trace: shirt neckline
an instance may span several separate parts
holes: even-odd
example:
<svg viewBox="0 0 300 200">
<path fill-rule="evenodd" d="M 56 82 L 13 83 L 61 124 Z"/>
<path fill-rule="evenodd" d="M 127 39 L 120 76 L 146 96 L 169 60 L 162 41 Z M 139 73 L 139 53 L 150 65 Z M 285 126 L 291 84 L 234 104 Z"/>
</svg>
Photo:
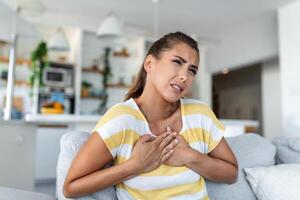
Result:
<svg viewBox="0 0 300 200">
<path fill-rule="evenodd" d="M 148 132 L 152 135 L 156 137 L 158 136 L 152 133 L 147 120 L 143 113 L 133 98 L 130 98 L 130 100 L 141 116 L 146 123 L 146 127 Z M 177 133 L 180 134 L 184 131 L 185 124 L 184 123 L 184 107 L 183 100 L 184 99 L 180 98 L 180 111 L 182 127 L 180 131 Z"/>
</svg>

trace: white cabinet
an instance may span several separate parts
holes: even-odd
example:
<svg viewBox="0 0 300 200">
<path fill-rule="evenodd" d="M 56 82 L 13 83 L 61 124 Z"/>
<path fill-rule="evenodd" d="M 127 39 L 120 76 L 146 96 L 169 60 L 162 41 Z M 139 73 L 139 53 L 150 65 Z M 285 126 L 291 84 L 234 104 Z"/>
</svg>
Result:
<svg viewBox="0 0 300 200">
<path fill-rule="evenodd" d="M 3 186 L 17 188 L 27 190 L 33 190 L 34 185 L 35 161 L 35 153 L 36 131 L 35 125 L 22 122 L 12 122 L 0 121 L 0 156 L 1 160 L 0 169 L 0 185 Z"/>
</svg>

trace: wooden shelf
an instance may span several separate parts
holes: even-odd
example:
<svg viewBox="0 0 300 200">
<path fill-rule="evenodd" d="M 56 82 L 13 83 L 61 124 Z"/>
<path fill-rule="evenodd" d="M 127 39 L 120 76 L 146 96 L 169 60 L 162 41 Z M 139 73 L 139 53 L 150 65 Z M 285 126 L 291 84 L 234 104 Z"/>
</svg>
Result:
<svg viewBox="0 0 300 200">
<path fill-rule="evenodd" d="M 31 61 L 27 59 L 23 58 L 17 58 L 16 60 L 16 64 L 19 65 L 25 65 L 23 64 L 30 66 L 31 66 Z M 1 56 L 0 58 L 0 62 L 7 63 L 9 63 L 9 59 L 10 58 Z"/>
<path fill-rule="evenodd" d="M 30 87 L 30 83 L 28 81 L 22 80 L 14 80 L 14 84 L 17 86 L 26 86 Z M 3 81 L 6 83 L 7 83 L 7 80 L 0 79 Z"/>
<path fill-rule="evenodd" d="M 107 87 L 110 88 L 130 88 L 131 86 L 132 85 L 118 84 L 108 84 Z"/>
<path fill-rule="evenodd" d="M 96 73 L 103 74 L 103 71 L 97 68 L 93 67 L 88 67 L 90 68 L 82 68 L 82 72 L 92 73 Z"/>
<path fill-rule="evenodd" d="M 104 99 L 104 97 L 98 96 L 81 96 L 81 99 L 93 99 L 100 100 Z"/>
</svg>

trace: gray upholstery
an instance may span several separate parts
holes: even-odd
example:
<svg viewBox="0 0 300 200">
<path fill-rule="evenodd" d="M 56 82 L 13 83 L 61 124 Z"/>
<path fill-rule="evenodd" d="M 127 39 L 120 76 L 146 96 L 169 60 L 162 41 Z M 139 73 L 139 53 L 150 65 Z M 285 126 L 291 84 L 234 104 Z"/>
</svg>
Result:
<svg viewBox="0 0 300 200">
<path fill-rule="evenodd" d="M 207 180 L 207 188 L 211 200 L 254 200 L 256 199 L 252 191 L 245 178 L 242 168 L 247 167 L 274 165 L 275 147 L 271 142 L 256 134 L 247 134 L 245 135 L 226 139 L 232 148 L 239 162 L 239 179 L 237 183 L 230 185 L 211 182 Z M 57 168 L 57 195 L 59 200 L 65 199 L 62 192 L 62 188 L 65 177 L 71 161 L 82 144 L 86 141 L 89 136 L 89 133 L 76 131 L 78 132 L 70 132 L 64 135 L 61 140 L 61 151 L 59 157 Z M 110 200 L 117 199 L 114 188 L 112 187 L 102 191 L 98 192 L 86 197 L 79 198 L 82 200 L 92 200 L 96 199 L 101 200 Z"/>
<path fill-rule="evenodd" d="M 276 145 L 277 150 L 275 158 L 276 164 L 285 163 L 300 163 L 300 137 L 293 137 L 281 136 L 273 139 L 273 143 Z"/>
<path fill-rule="evenodd" d="M 246 180 L 245 175 L 242 169 L 248 167 L 263 166 L 267 166 L 274 165 L 274 159 L 276 150 L 274 145 L 270 142 L 264 138 L 256 134 L 248 134 L 244 135 L 226 139 L 233 151 L 237 158 L 239 165 L 239 174 L 238 181 L 232 185 L 216 183 L 207 180 L 207 188 L 209 196 L 211 200 L 257 200 L 250 186 Z"/>
<path fill-rule="evenodd" d="M 3 200 L 54 200 L 54 197 L 51 196 L 46 194 L 39 193 L 27 191 L 11 188 L 4 187 L 0 187 L 0 199 Z"/>
</svg>

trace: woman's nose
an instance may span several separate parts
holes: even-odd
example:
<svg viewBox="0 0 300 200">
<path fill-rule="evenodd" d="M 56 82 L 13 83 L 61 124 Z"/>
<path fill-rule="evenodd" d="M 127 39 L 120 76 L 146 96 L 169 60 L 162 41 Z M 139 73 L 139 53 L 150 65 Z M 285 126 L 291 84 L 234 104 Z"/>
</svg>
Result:
<svg viewBox="0 0 300 200">
<path fill-rule="evenodd" d="M 187 73 L 185 72 L 181 72 L 179 75 L 179 79 L 180 81 L 185 82 L 187 79 Z"/>
</svg>

